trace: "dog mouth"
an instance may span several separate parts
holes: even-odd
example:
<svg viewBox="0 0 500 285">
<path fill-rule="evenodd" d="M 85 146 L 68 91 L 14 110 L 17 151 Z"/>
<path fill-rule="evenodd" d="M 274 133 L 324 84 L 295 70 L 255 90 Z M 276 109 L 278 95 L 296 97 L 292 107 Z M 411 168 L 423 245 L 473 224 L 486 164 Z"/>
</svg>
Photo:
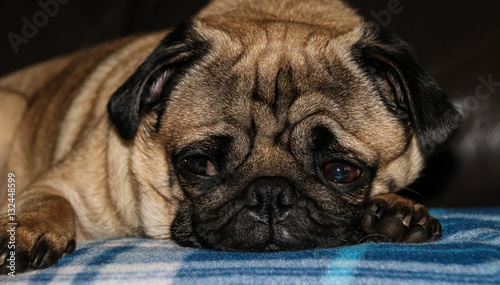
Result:
<svg viewBox="0 0 500 285">
<path fill-rule="evenodd" d="M 357 243 L 362 237 L 357 216 L 340 218 L 321 212 L 305 200 L 300 200 L 286 210 L 278 212 L 268 211 L 268 216 L 255 212 L 255 208 L 241 207 L 230 207 L 231 210 L 223 211 L 217 216 L 210 215 L 203 217 L 189 214 L 183 219 L 190 222 L 183 227 L 177 223 L 173 223 L 172 232 L 174 240 L 181 245 L 222 251 L 255 252 L 295 251 L 322 248 L 329 248 L 343 246 Z"/>
<path fill-rule="evenodd" d="M 243 211 L 232 218 L 230 223 L 215 229 L 207 227 L 201 224 L 195 227 L 196 235 L 201 247 L 211 249 L 228 251 L 259 252 L 293 251 L 323 248 L 336 247 L 355 243 L 361 238 L 358 235 L 359 231 L 348 225 L 321 225 L 316 221 L 299 210 L 289 211 L 286 218 L 281 220 L 270 218 L 267 222 L 255 221 L 254 216 L 251 211 Z"/>
<path fill-rule="evenodd" d="M 292 183 L 285 178 L 265 177 L 256 180 L 248 186 L 239 198 L 228 202 L 216 209 L 204 211 L 187 202 L 180 208 L 172 226 L 172 235 L 175 241 L 184 246 L 229 251 L 258 252 L 292 251 L 342 246 L 356 243 L 361 237 L 359 227 L 362 210 L 360 206 L 356 206 L 343 202 L 337 202 L 338 205 L 327 210 L 319 206 L 317 202 L 300 194 Z"/>
</svg>

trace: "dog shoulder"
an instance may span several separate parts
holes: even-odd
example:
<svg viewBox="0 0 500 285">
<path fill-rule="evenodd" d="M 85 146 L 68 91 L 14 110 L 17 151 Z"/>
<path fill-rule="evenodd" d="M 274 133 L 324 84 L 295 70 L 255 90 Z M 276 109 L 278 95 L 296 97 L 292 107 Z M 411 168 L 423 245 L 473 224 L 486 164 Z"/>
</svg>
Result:
<svg viewBox="0 0 500 285">
<path fill-rule="evenodd" d="M 10 171 L 16 171 L 27 184 L 35 177 L 68 154 L 74 148 L 76 143 L 85 143 L 88 133 L 99 123 L 108 121 L 102 119 L 107 115 L 105 105 L 113 92 L 133 71 L 162 38 L 166 32 L 132 36 L 108 42 L 25 68 L 0 78 L 0 111 L 9 118 L 0 122 L 0 130 L 5 135 L 0 141 L 0 162 Z"/>
</svg>

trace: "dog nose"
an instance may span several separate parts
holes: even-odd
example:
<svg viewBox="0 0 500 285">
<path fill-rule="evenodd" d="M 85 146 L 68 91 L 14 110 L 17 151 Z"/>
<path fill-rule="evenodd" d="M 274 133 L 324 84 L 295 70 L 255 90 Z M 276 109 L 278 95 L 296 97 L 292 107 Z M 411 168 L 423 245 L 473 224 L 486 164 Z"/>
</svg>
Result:
<svg viewBox="0 0 500 285">
<path fill-rule="evenodd" d="M 249 208 L 249 214 L 255 221 L 267 224 L 276 224 L 284 221 L 289 214 L 297 198 L 297 194 L 295 188 L 291 182 L 284 178 L 280 177 L 261 177 L 252 182 L 247 189 L 246 203 Z"/>
</svg>

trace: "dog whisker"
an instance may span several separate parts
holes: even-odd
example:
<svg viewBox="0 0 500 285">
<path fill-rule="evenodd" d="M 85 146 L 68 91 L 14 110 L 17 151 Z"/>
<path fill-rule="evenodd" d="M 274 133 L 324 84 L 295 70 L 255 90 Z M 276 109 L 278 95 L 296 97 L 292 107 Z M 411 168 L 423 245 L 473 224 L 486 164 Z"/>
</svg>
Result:
<svg viewBox="0 0 500 285">
<path fill-rule="evenodd" d="M 401 188 L 412 193 L 416 195 L 422 199 L 424 199 L 424 196 L 420 193 L 419 192 L 407 187 L 403 187 Z"/>
<path fill-rule="evenodd" d="M 144 189 L 139 189 L 139 193 L 135 195 L 134 196 L 129 202 L 127 205 L 128 206 L 133 203 L 137 201 L 141 196 L 150 195 L 147 193 L 152 192 L 158 192 L 157 189 L 159 188 L 170 187 L 167 185 L 161 185 L 157 186 L 152 187 L 154 188 Z"/>
</svg>

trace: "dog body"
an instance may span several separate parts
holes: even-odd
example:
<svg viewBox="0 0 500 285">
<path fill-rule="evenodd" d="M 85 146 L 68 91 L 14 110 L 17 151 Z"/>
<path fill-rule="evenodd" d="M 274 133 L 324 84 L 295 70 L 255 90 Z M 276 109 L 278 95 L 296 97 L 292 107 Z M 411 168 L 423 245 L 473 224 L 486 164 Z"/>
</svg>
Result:
<svg viewBox="0 0 500 285">
<path fill-rule="evenodd" d="M 47 62 L 4 78 L 1 84 L 4 98 L 16 98 L 17 104 L 2 105 L 16 115 L 21 117 L 18 125 L 12 124 L 4 125 L 16 132 L 10 145 L 5 149 L 8 156 L 7 164 L 2 174 L 6 178 L 7 172 L 16 174 L 16 192 L 18 208 L 23 208 L 23 197 L 32 193 L 24 193 L 29 183 L 41 183 L 45 192 L 61 195 L 72 202 L 72 207 L 77 215 L 83 221 L 79 222 L 78 239 L 82 239 L 138 233 L 139 227 L 133 190 L 128 179 L 130 147 L 117 136 L 107 117 L 106 106 L 110 96 L 156 46 L 165 33 L 143 37 L 126 39 L 96 47 L 86 51 Z M 2 199 L 3 212 L 6 212 L 7 199 Z M 75 85 L 66 85 L 59 82 L 75 81 Z M 7 188 L 4 184 L 2 196 L 7 197 Z M 115 203 L 125 203 L 114 208 Z M 121 190 L 114 193 L 108 189 Z M 120 185 L 109 185 L 110 181 Z M 32 88 L 19 89 L 28 86 Z M 60 176 L 67 176 L 67 180 Z M 61 189 L 73 189 L 68 191 Z"/>
<path fill-rule="evenodd" d="M 49 266 L 74 249 L 76 240 L 117 236 L 143 236 L 175 240 L 182 245 L 225 250 L 260 251 L 295 250 L 354 244 L 371 234 L 402 242 L 423 242 L 437 239 L 440 234 L 439 222 L 430 216 L 423 206 L 392 194 L 415 180 L 423 166 L 425 156 L 446 140 L 458 126 L 459 116 L 434 84 L 415 63 L 405 44 L 388 35 L 380 35 L 340 1 L 315 0 L 305 1 L 244 1 L 214 0 L 188 24 L 167 32 L 136 36 L 108 43 L 26 69 L 0 79 L 2 121 L 0 131 L 5 135 L 0 142 L 0 159 L 5 160 L 2 177 L 15 173 L 17 237 L 16 249 L 22 257 L 16 265 L 19 271 Z M 4 183 L 0 195 L 7 197 L 9 187 Z M 2 212 L 6 212 L 8 202 L 2 199 Z M 6 214 L 0 221 L 0 228 L 8 222 Z"/>
</svg>

